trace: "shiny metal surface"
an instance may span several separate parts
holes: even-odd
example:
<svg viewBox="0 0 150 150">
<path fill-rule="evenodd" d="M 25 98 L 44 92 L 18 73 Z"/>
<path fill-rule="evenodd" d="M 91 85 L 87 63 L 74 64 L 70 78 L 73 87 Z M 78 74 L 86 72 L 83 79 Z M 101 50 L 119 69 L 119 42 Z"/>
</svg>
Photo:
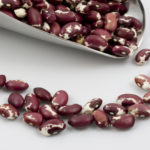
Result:
<svg viewBox="0 0 150 150">
<path fill-rule="evenodd" d="M 101 55 L 112 58 L 117 59 L 123 59 L 123 57 L 117 57 L 113 55 L 98 51 L 92 49 L 84 46 L 80 44 L 66 40 L 60 38 L 53 35 L 51 35 L 45 32 L 38 29 L 32 27 L 19 21 L 8 16 L 0 12 L 0 27 L 10 30 L 15 31 L 13 32 L 18 32 L 25 35 L 42 40 L 49 42 L 50 42 L 61 45 L 80 50 L 84 50 L 93 53 L 97 53 L 95 54 Z M 143 39 L 143 36 L 145 28 L 145 13 L 144 8 L 142 4 L 141 0 L 129 0 L 129 5 L 127 4 L 129 6 L 129 10 L 126 16 L 133 16 L 140 20 L 143 24 L 143 31 L 140 36 L 139 34 L 138 41 L 138 48 L 141 44 Z"/>
</svg>

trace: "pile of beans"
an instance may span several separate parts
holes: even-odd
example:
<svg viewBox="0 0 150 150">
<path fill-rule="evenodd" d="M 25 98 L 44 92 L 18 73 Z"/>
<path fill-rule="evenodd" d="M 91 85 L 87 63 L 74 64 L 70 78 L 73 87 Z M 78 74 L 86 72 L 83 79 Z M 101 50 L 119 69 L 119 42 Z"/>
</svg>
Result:
<svg viewBox="0 0 150 150">
<path fill-rule="evenodd" d="M 127 0 L 0 0 L 0 11 L 25 23 L 42 30 L 57 36 L 64 39 L 73 41 L 81 44 L 96 50 L 111 54 L 120 57 L 127 57 L 132 55 L 138 47 L 137 46 L 137 40 L 138 36 L 141 32 L 143 27 L 141 22 L 137 19 L 131 16 L 123 16 L 128 10 L 127 5 L 126 7 Z"/>
<path fill-rule="evenodd" d="M 143 118 L 150 117 L 150 106 L 145 104 L 150 104 L 150 81 L 150 77 L 142 74 L 135 77 L 135 83 L 141 88 L 145 90 L 149 90 L 142 98 L 134 94 L 123 94 L 117 97 L 117 103 L 111 103 L 104 105 L 103 109 L 99 109 L 103 102 L 101 98 L 95 98 L 88 102 L 82 107 L 82 106 L 78 104 L 74 104 L 68 105 L 68 100 L 69 98 L 67 92 L 63 90 L 58 91 L 52 96 L 49 91 L 45 89 L 40 87 L 34 88 L 33 93 L 26 94 L 25 99 L 20 93 L 20 91 L 24 91 L 29 87 L 28 83 L 18 80 L 12 80 L 6 81 L 5 75 L 0 75 L 0 87 L 5 88 L 10 91 L 14 91 L 8 96 L 8 103 L 0 105 L 0 115 L 9 120 L 14 120 L 18 118 L 20 114 L 20 110 L 24 110 L 22 119 L 23 118 L 24 122 L 34 127 L 38 127 L 41 133 L 46 136 L 54 135 L 59 133 L 66 128 L 66 124 L 63 120 L 63 117 L 68 118 L 68 124 L 75 128 L 84 128 L 91 125 L 95 122 L 98 127 L 103 128 L 109 128 L 113 126 L 118 129 L 127 129 L 132 128 L 135 122 L 135 118 Z"/>
</svg>

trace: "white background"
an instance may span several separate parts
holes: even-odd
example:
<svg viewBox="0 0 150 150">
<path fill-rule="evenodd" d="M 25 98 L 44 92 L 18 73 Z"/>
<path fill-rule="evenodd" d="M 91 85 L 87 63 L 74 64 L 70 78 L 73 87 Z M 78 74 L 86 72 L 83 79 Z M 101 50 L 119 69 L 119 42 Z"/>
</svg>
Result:
<svg viewBox="0 0 150 150">
<path fill-rule="evenodd" d="M 33 87 L 41 86 L 49 90 L 52 94 L 59 89 L 65 89 L 70 95 L 69 103 L 79 103 L 83 105 L 89 100 L 95 97 L 101 97 L 103 100 L 103 105 L 110 102 L 115 102 L 118 95 L 125 93 L 134 93 L 143 96 L 144 92 L 135 85 L 134 80 L 135 75 L 143 73 L 150 75 L 150 62 L 144 66 L 137 66 L 134 61 L 134 57 L 123 61 L 111 59 L 65 47 L 54 45 L 17 34 L 6 30 L 0 29 L 0 73 L 6 74 L 8 79 L 21 79 L 26 81 L 30 84 L 30 88 L 25 93 L 32 92 Z M 150 133 L 150 119 L 142 120 L 137 120 L 135 125 L 132 129 L 124 131 L 119 131 L 113 128 L 109 129 L 101 129 L 95 126 L 82 130 L 77 130 L 72 128 L 67 125 L 67 129 L 57 136 L 49 137 L 48 138 L 41 135 L 38 130 L 25 124 L 21 117 L 15 121 L 8 121 L 0 117 L 0 148 L 3 150 L 8 150 L 12 149 L 19 150 L 35 149 L 37 150 L 48 149 L 52 150 L 69 149 L 73 150 L 80 149 L 84 149 L 88 150 L 95 149 L 103 149 L 107 150 L 113 149 L 117 150 L 136 149 L 149 149 Z M 150 1 L 142 0 L 144 4 L 146 11 L 147 26 L 146 27 L 145 37 L 141 48 L 150 48 L 150 32 L 149 28 L 150 24 L 150 8 L 149 10 Z M 0 90 L 0 104 L 7 103 L 8 93 L 3 90 Z"/>
</svg>

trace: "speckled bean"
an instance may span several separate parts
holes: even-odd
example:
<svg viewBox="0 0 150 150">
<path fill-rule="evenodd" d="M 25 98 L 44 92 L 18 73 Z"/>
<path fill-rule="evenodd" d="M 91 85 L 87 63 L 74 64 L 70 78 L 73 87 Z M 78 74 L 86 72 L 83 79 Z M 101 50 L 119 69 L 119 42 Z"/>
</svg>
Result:
<svg viewBox="0 0 150 150">
<path fill-rule="evenodd" d="M 2 104 L 4 105 L 0 105 L 0 115 L 5 118 L 9 120 L 14 120 L 19 117 L 20 114 L 18 110 L 10 104 Z"/>
<path fill-rule="evenodd" d="M 150 58 L 150 49 L 143 49 L 137 53 L 135 60 L 137 64 L 142 65 L 146 63 Z"/>
<path fill-rule="evenodd" d="M 100 37 L 101 36 L 95 35 L 89 35 L 85 38 L 84 43 L 84 45 L 91 48 L 101 51 L 103 51 L 107 48 L 108 44 L 107 41 Z"/>
<path fill-rule="evenodd" d="M 27 94 L 25 97 L 25 109 L 26 111 L 37 112 L 39 108 L 39 102 L 37 98 L 34 94 Z"/>
<path fill-rule="evenodd" d="M 126 107 L 126 106 L 130 106 L 135 104 L 139 104 L 142 103 L 142 98 L 134 94 L 124 94 L 120 95 L 117 99 L 117 102 L 118 104 Z"/>
<path fill-rule="evenodd" d="M 95 35 L 99 35 L 99 36 L 107 41 L 113 38 L 112 37 L 111 35 L 107 30 L 103 29 L 97 29 L 99 28 L 93 30 L 92 29 L 91 34 Z"/>
<path fill-rule="evenodd" d="M 41 134 L 45 135 L 43 136 L 48 136 L 55 135 L 59 133 L 64 130 L 66 126 L 64 122 L 65 121 L 63 121 L 59 119 L 52 119 L 50 120 L 49 120 L 45 122 L 40 126 L 40 130 Z"/>
<path fill-rule="evenodd" d="M 93 99 L 84 105 L 84 106 L 82 110 L 82 114 L 91 114 L 97 109 L 101 106 L 102 102 L 102 99 L 98 98 L 95 98 Z"/>
<path fill-rule="evenodd" d="M 135 83 L 136 83 L 138 87 L 142 88 L 144 90 L 150 90 L 150 77 L 146 75 L 140 74 L 139 76 L 138 74 L 135 78 Z"/>
<path fill-rule="evenodd" d="M 56 111 L 52 106 L 45 104 L 46 105 L 42 105 L 39 109 L 39 111 L 43 117 L 43 118 L 47 120 L 52 119 L 58 119 L 59 117 Z"/>
<path fill-rule="evenodd" d="M 126 108 L 118 104 L 114 103 L 108 103 L 110 104 L 106 104 L 103 108 L 104 111 L 108 114 L 112 116 L 117 115 L 122 115 L 126 113 Z"/>
<path fill-rule="evenodd" d="M 140 118 L 150 117 L 150 106 L 148 106 L 144 104 L 136 104 L 134 105 L 133 105 L 129 107 L 128 108 L 128 112 L 135 117 Z"/>
<path fill-rule="evenodd" d="M 40 113 L 32 112 L 28 112 L 23 114 L 23 118 L 24 122 L 25 122 L 30 125 L 32 126 L 36 126 L 36 127 L 40 126 L 43 120 L 43 118 L 41 114 Z"/>
<path fill-rule="evenodd" d="M 111 123 L 115 128 L 122 129 L 128 129 L 134 126 L 135 121 L 135 117 L 134 119 L 133 115 L 128 114 L 124 114 L 124 115 L 113 116 L 111 122 Z"/>
<path fill-rule="evenodd" d="M 143 97 L 143 102 L 146 103 L 150 104 L 150 92 L 147 92 Z"/>
<path fill-rule="evenodd" d="M 68 101 L 68 95 L 66 91 L 62 90 L 61 90 L 57 92 L 56 92 L 52 99 L 52 104 L 51 102 L 52 106 L 53 107 L 56 109 L 57 109 L 62 106 L 66 105 Z"/>
<path fill-rule="evenodd" d="M 117 45 L 112 48 L 112 53 L 117 56 L 122 57 L 128 57 L 133 55 L 133 50 L 132 49 L 127 47 L 128 46 Z"/>
<path fill-rule="evenodd" d="M 82 24 L 81 24 L 77 22 L 70 22 L 72 23 L 68 23 L 61 28 L 61 31 L 59 35 L 61 38 L 67 39 L 71 39 L 81 34 L 82 32 Z"/>
<path fill-rule="evenodd" d="M 8 10 L 13 10 L 17 8 L 21 7 L 21 1 L 19 0 L 1 0 L 0 3 L 0 8 L 2 8 Z"/>
</svg>

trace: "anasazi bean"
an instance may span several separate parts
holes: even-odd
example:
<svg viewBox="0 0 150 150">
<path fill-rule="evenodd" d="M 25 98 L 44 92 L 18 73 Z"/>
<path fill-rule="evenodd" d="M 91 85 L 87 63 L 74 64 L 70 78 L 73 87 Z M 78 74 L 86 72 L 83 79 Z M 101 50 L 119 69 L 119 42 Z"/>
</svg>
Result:
<svg viewBox="0 0 150 150">
<path fill-rule="evenodd" d="M 120 95 L 117 99 L 117 103 L 121 105 L 126 107 L 129 106 L 136 104 L 139 104 L 143 102 L 141 97 L 138 96 L 134 94 L 124 94 Z"/>
<path fill-rule="evenodd" d="M 109 53 L 118 57 L 127 57 L 132 55 L 137 48 L 137 44 L 136 44 L 138 36 L 142 30 L 143 26 L 141 22 L 135 18 L 131 16 L 123 16 L 128 10 L 123 0 L 115 0 L 111 1 L 105 0 L 89 0 L 85 1 L 77 0 L 66 0 L 65 2 L 62 0 L 1 0 L 0 7 L 0 11 L 4 13 L 21 21 L 41 30 L 55 35 L 60 37 L 83 45 L 99 51 L 105 52 L 107 53 L 109 48 Z M 146 54 L 146 61 L 149 56 Z"/>
<path fill-rule="evenodd" d="M 111 122 L 114 127 L 120 129 L 128 129 L 134 126 L 135 121 L 135 117 L 134 119 L 133 115 L 128 114 L 125 114 L 121 115 L 113 116 Z"/>
<path fill-rule="evenodd" d="M 150 90 L 150 77 L 146 75 L 140 74 L 141 75 L 137 75 L 135 78 L 135 82 L 137 85 L 138 86 L 144 90 Z"/>
<path fill-rule="evenodd" d="M 57 134 L 64 130 L 66 127 L 65 123 L 63 123 L 65 122 L 59 119 L 52 119 L 50 120 L 49 120 L 45 122 L 40 126 L 40 130 L 41 134 L 45 135 L 46 136 L 56 135 Z"/>
<path fill-rule="evenodd" d="M 13 106 L 9 104 L 2 104 L 4 105 L 0 105 L 0 115 L 5 118 L 9 120 L 13 120 L 19 117 L 20 114 L 18 110 Z"/>
<path fill-rule="evenodd" d="M 147 92 L 143 97 L 143 101 L 144 103 L 148 103 L 149 105 L 150 101 L 150 92 Z"/>
</svg>

